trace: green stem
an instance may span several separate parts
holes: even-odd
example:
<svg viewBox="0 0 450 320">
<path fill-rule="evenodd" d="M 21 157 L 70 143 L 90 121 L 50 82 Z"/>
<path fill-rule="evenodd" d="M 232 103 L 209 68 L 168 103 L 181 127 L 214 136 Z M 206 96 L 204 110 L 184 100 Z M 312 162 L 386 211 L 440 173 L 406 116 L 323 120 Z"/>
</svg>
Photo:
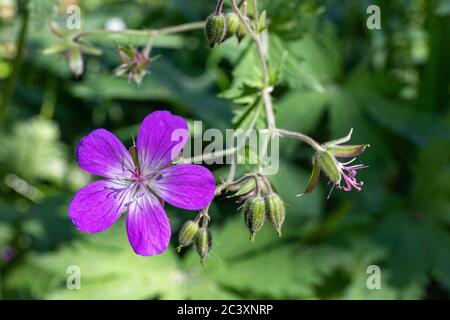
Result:
<svg viewBox="0 0 450 320">
<path fill-rule="evenodd" d="M 12 72 L 10 76 L 7 80 L 4 86 L 2 94 L 2 100 L 0 106 L 0 124 L 2 124 L 6 116 L 9 106 L 12 96 L 13 98 L 14 91 L 19 73 L 23 55 L 25 44 L 26 36 L 28 28 L 29 20 L 29 13 L 27 8 L 25 8 L 22 18 L 22 22 L 19 34 L 17 40 L 17 54 L 13 63 L 13 68 Z"/>
<path fill-rule="evenodd" d="M 318 143 L 312 138 L 304 134 L 299 132 L 295 132 L 278 128 L 274 130 L 274 133 L 280 135 L 278 136 L 285 137 L 295 139 L 302 141 L 309 145 L 314 149 L 319 152 L 326 150 Z"/>
<path fill-rule="evenodd" d="M 224 2 L 224 0 L 218 0 L 215 11 L 215 15 L 221 15 L 223 10 Z"/>
<path fill-rule="evenodd" d="M 171 34 L 185 32 L 194 30 L 203 29 L 205 24 L 204 20 L 199 22 L 195 22 L 189 23 L 158 29 L 154 29 L 138 30 L 130 29 L 121 31 L 117 31 L 101 29 L 95 29 L 87 31 L 83 31 L 73 36 L 76 38 L 94 35 L 117 35 L 132 36 L 153 37 Z"/>
</svg>

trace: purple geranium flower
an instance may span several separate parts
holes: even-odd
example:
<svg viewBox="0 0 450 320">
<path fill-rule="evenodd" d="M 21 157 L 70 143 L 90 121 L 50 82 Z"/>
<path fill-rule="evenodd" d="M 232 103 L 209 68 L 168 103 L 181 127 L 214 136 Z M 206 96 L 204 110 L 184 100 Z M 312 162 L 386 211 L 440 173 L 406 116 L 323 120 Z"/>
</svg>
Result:
<svg viewBox="0 0 450 320">
<path fill-rule="evenodd" d="M 145 118 L 138 133 L 136 147 L 136 160 L 112 133 L 104 129 L 95 130 L 80 141 L 76 151 L 77 161 L 82 169 L 94 175 L 101 176 L 106 179 L 90 183 L 77 192 L 69 207 L 69 214 L 72 221 L 80 231 L 91 233 L 102 232 L 114 224 L 123 213 L 127 210 L 126 225 L 129 241 L 135 252 L 140 255 L 149 256 L 161 253 L 166 249 L 170 241 L 171 231 L 169 221 L 163 207 L 165 201 L 174 206 L 189 210 L 198 210 L 207 206 L 213 200 L 215 189 L 214 178 L 209 170 L 199 165 L 171 164 L 184 146 L 188 134 L 187 123 L 182 117 L 176 116 L 167 111 L 158 111 L 152 113 Z"/>
</svg>

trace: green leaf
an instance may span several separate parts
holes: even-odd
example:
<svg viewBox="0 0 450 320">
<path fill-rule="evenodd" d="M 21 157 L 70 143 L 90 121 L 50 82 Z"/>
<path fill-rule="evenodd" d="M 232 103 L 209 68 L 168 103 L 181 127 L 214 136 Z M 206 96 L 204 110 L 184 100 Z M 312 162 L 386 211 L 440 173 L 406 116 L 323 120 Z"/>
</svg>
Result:
<svg viewBox="0 0 450 320">
<path fill-rule="evenodd" d="M 0 138 L 0 148 L 6 151 L 0 154 L 1 172 L 13 172 L 22 178 L 29 179 L 42 179 L 51 181 L 57 183 L 62 183 L 68 170 L 68 166 L 65 152 L 67 148 L 59 141 L 60 133 L 58 125 L 52 121 L 46 120 L 40 117 L 34 117 L 22 122 L 17 122 L 13 128 L 12 133 L 6 135 Z"/>
</svg>

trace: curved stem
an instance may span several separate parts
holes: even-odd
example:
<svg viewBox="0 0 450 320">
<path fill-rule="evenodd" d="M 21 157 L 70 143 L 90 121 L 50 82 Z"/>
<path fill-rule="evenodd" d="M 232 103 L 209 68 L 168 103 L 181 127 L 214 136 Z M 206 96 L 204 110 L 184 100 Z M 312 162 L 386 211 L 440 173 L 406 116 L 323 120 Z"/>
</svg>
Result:
<svg viewBox="0 0 450 320">
<path fill-rule="evenodd" d="M 223 10 L 224 2 L 224 0 L 219 0 L 217 3 L 215 11 L 215 15 L 221 15 Z"/>
<path fill-rule="evenodd" d="M 282 137 L 286 137 L 296 139 L 305 142 L 317 151 L 324 151 L 324 148 L 312 138 L 304 134 L 287 130 L 281 129 L 275 129 L 274 132 L 280 136 Z"/>
</svg>

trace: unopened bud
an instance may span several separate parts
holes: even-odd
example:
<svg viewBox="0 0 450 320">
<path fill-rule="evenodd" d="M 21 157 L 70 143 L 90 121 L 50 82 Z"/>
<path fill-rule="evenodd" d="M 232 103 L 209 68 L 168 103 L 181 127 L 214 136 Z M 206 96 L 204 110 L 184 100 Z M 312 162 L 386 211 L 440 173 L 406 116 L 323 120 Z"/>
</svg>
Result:
<svg viewBox="0 0 450 320">
<path fill-rule="evenodd" d="M 179 234 L 179 245 L 178 250 L 179 250 L 183 247 L 184 247 L 188 246 L 192 244 L 196 236 L 199 229 L 199 227 L 198 223 L 190 220 L 186 222 L 185 222 L 182 227 Z"/>
<path fill-rule="evenodd" d="M 263 197 L 256 197 L 254 198 L 250 198 L 246 200 L 243 207 L 244 219 L 248 229 L 250 232 L 250 239 L 253 243 L 255 239 L 255 234 L 261 229 L 265 221 L 265 203 Z"/>
<path fill-rule="evenodd" d="M 283 201 L 278 194 L 273 193 L 265 197 L 266 211 L 266 215 L 268 220 L 274 227 L 277 231 L 279 236 L 281 236 L 281 229 L 285 219 L 285 206 Z"/>
<path fill-rule="evenodd" d="M 247 33 L 247 29 L 244 23 L 241 20 L 239 27 L 236 32 L 236 36 L 238 40 L 238 43 L 240 43 L 245 37 Z"/>
<path fill-rule="evenodd" d="M 202 227 L 198 229 L 197 234 L 195 238 L 195 248 L 201 260 L 201 264 L 203 265 L 205 259 L 209 253 L 211 248 L 212 241 L 211 239 L 211 235 L 208 229 L 204 227 Z"/>
<path fill-rule="evenodd" d="M 225 39 L 227 39 L 235 35 L 239 28 L 240 24 L 240 20 L 238 16 L 233 12 L 231 12 L 226 15 L 226 32 Z"/>
<path fill-rule="evenodd" d="M 221 14 L 213 14 L 207 18 L 205 28 L 205 34 L 207 39 L 209 43 L 210 48 L 214 48 L 218 46 L 223 40 L 226 34 L 227 29 L 226 25 L 226 21 L 225 17 Z"/>
</svg>

